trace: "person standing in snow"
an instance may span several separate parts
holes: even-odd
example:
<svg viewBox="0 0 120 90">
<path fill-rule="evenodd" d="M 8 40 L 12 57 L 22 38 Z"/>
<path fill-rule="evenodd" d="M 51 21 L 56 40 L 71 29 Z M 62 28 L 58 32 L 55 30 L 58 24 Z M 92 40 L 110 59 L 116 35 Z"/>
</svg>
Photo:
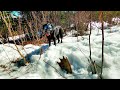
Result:
<svg viewBox="0 0 120 90">
<path fill-rule="evenodd" d="M 61 38 L 61 42 L 62 44 L 63 32 L 63 28 L 61 26 L 57 26 L 53 28 L 52 24 L 48 23 L 43 25 L 43 29 L 45 30 L 45 34 L 48 40 L 49 44 L 50 47 L 51 45 L 51 40 L 53 39 L 55 47 L 56 45 L 56 39 L 58 39 L 58 44 L 60 42 L 59 37 Z"/>
<path fill-rule="evenodd" d="M 51 38 L 52 34 L 50 34 L 54 32 L 53 27 L 53 25 L 47 21 L 47 23 L 43 25 L 44 34 L 45 34 L 48 40 L 49 44 L 50 47 L 51 44 Z M 52 40 L 55 42 L 55 38 Z M 55 43 L 55 44 L 56 44 L 57 43 Z"/>
</svg>

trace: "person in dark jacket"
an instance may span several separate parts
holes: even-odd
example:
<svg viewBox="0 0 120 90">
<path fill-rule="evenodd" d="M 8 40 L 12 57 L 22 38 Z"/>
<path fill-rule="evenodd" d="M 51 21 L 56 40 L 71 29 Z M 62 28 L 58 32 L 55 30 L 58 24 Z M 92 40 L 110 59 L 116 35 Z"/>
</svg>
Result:
<svg viewBox="0 0 120 90">
<path fill-rule="evenodd" d="M 47 37 L 49 44 L 50 47 L 51 45 L 51 40 L 55 41 L 54 42 L 55 47 L 56 45 L 56 39 L 58 39 L 58 44 L 60 42 L 59 38 L 61 38 L 61 42 L 62 44 L 63 32 L 63 28 L 60 26 L 55 26 L 53 29 L 53 27 L 49 22 L 48 24 L 44 24 L 43 29 L 44 27 L 46 37 Z"/>
<path fill-rule="evenodd" d="M 57 44 L 55 42 L 55 38 L 52 37 L 52 35 L 53 31 L 54 33 L 53 29 L 53 25 L 47 21 L 47 23 L 43 25 L 44 34 L 45 34 L 48 40 L 49 44 L 50 47 L 51 45 L 51 38 L 53 38 L 54 43 Z"/>
</svg>

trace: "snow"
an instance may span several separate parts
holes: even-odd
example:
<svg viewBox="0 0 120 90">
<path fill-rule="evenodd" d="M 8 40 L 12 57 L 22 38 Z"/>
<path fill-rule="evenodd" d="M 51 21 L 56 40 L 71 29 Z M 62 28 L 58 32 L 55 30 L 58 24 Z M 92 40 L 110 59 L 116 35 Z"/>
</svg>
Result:
<svg viewBox="0 0 120 90">
<path fill-rule="evenodd" d="M 96 22 L 98 21 L 94 22 L 91 22 L 92 29 L 100 29 L 101 27 L 101 22 Z M 104 28 L 107 28 L 109 24 L 106 22 L 104 22 Z M 88 28 L 90 28 L 90 24 L 89 22 Z"/>
<path fill-rule="evenodd" d="M 76 25 L 72 24 L 71 23 L 70 27 L 74 27 Z"/>
<path fill-rule="evenodd" d="M 68 32 L 66 36 L 63 38 L 63 42 L 62 44 L 60 43 L 55 46 L 53 44 L 49 47 L 48 48 L 48 44 L 42 44 L 41 46 L 37 46 L 30 44 L 24 46 L 17 45 L 21 53 L 25 56 L 27 55 L 30 61 L 32 61 L 33 62 L 25 66 L 18 67 L 13 64 L 10 63 L 10 61 L 13 61 L 17 59 L 17 58 L 21 59 L 21 57 L 17 51 L 15 50 L 16 48 L 14 44 L 6 44 L 4 45 L 0 44 L 0 65 L 5 65 L 7 66 L 7 70 L 4 70 L 4 69 L 0 67 L 0 79 L 15 79 L 13 78 L 20 79 L 64 79 L 64 77 L 68 79 L 96 79 L 98 78 L 98 74 L 92 74 L 91 70 L 90 69 L 90 65 L 88 61 L 89 55 L 89 36 L 87 35 L 80 37 L 82 36 L 78 36 L 78 40 L 77 41 L 77 37 L 72 37 L 71 34 L 73 32 Z M 120 60 L 119 62 L 120 54 L 120 38 L 119 40 L 120 34 L 120 26 L 116 25 L 118 26 L 114 26 L 109 29 L 105 29 L 104 32 L 105 32 L 104 55 L 103 78 L 106 79 L 120 79 Z M 102 58 L 102 33 L 100 29 L 94 28 L 92 31 L 91 38 L 91 42 L 92 60 L 95 60 L 96 64 L 100 66 L 101 66 Z M 71 65 L 73 72 L 73 74 L 66 74 L 65 71 L 62 71 L 58 64 L 56 63 L 60 61 L 59 58 L 63 58 L 63 56 L 67 57 Z M 40 49 L 44 50 L 43 51 L 40 58 Z M 100 69 L 98 69 L 98 72 L 100 72 Z M 75 32 L 77 31 L 72 31 Z M 57 68 L 57 72 L 56 70 Z"/>
<path fill-rule="evenodd" d="M 14 40 L 12 39 L 17 40 L 21 38 L 24 38 L 25 36 L 25 34 L 21 34 L 23 35 L 15 36 L 12 38 L 13 37 L 9 37 L 8 36 L 9 40 Z"/>
<path fill-rule="evenodd" d="M 116 17 L 114 18 L 112 18 L 112 22 L 116 23 L 116 24 L 120 23 L 120 18 Z"/>
<path fill-rule="evenodd" d="M 12 37 L 8 37 L 9 41 L 18 40 L 25 37 L 25 34 L 20 34 L 22 35 L 13 36 L 13 39 Z M 1 37 L 0 39 L 0 43 L 3 43 L 3 41 Z"/>
</svg>

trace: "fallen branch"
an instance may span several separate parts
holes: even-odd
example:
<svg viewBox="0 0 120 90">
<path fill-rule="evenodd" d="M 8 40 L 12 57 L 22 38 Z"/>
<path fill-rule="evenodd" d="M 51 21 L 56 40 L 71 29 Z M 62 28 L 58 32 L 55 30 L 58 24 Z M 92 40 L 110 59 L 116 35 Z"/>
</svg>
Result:
<svg viewBox="0 0 120 90">
<path fill-rule="evenodd" d="M 57 73 L 64 78 L 67 79 L 67 78 L 62 75 L 57 69 L 50 64 L 48 63 L 44 60 L 43 59 L 44 62 L 53 68 L 54 68 Z"/>
</svg>

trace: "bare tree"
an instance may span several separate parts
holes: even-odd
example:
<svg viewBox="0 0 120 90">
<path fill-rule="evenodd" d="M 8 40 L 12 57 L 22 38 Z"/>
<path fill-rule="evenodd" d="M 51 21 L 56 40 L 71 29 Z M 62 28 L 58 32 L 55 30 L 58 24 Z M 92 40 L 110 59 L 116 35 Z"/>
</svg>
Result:
<svg viewBox="0 0 120 90">
<path fill-rule="evenodd" d="M 12 26 L 10 22 L 9 16 L 4 14 L 6 13 L 3 11 L 2 13 L 0 10 L 0 15 L 5 23 L 12 38 L 15 44 L 15 46 L 18 52 L 23 59 L 25 64 L 27 63 L 27 62 L 24 56 L 20 51 L 17 46 L 12 34 L 11 30 Z M 7 19 L 9 20 L 6 20 L 5 16 L 7 16 Z"/>
<path fill-rule="evenodd" d="M 100 77 L 102 78 L 103 68 L 104 56 L 104 28 L 103 15 L 103 11 L 100 11 L 100 18 L 102 29 L 102 58 L 101 71 Z"/>
</svg>

